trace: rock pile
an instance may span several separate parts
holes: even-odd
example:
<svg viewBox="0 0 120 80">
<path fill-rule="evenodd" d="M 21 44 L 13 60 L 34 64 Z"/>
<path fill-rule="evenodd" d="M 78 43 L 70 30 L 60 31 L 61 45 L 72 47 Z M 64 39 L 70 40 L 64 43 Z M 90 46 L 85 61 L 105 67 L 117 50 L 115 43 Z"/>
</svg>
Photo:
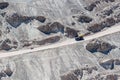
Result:
<svg viewBox="0 0 120 80">
<path fill-rule="evenodd" d="M 56 36 L 52 37 L 49 38 L 45 39 L 44 39 L 40 41 L 33 41 L 33 44 L 42 45 L 44 45 L 48 43 L 54 43 L 59 41 L 60 40 L 60 36 Z"/>
<path fill-rule="evenodd" d="M 114 2 L 116 0 L 99 0 L 92 2 L 92 3 L 85 7 L 84 8 L 89 11 L 93 11 L 97 6 L 97 5 L 102 3 L 103 2 L 109 3 L 110 2 Z"/>
<path fill-rule="evenodd" d="M 10 46 L 11 42 L 9 39 L 7 39 L 4 41 L 3 42 L 0 48 L 3 50 L 7 50 L 7 51 L 13 48 Z"/>
<path fill-rule="evenodd" d="M 101 62 L 99 63 L 103 68 L 107 70 L 109 69 L 113 70 L 111 69 L 114 69 L 114 60 L 108 60 L 104 62 Z"/>
<path fill-rule="evenodd" d="M 20 25 L 22 25 L 20 24 L 24 22 L 27 23 L 31 20 L 33 19 L 33 18 L 22 16 L 21 16 L 16 13 L 15 12 L 12 16 L 8 16 L 6 17 L 6 21 L 12 26 L 16 28 Z"/>
<path fill-rule="evenodd" d="M 114 2 L 116 0 L 102 0 L 108 3 L 109 2 Z"/>
<path fill-rule="evenodd" d="M 44 33 L 47 34 L 55 33 L 59 32 L 64 33 L 64 27 L 61 23 L 57 22 L 53 22 L 55 23 L 49 24 L 49 23 L 45 25 L 38 27 L 38 31 L 39 30 Z"/>
<path fill-rule="evenodd" d="M 118 80 L 118 75 L 113 75 L 115 74 L 111 75 L 113 74 L 109 75 L 107 75 L 105 80 Z"/>
<path fill-rule="evenodd" d="M 109 74 L 102 76 L 104 75 L 98 74 L 94 77 L 86 80 L 118 80 L 119 76 L 120 75 L 113 74 Z"/>
<path fill-rule="evenodd" d="M 38 17 L 34 17 L 34 18 L 42 23 L 44 23 L 46 20 L 47 19 L 43 16 L 36 16 Z"/>
<path fill-rule="evenodd" d="M 5 50 L 8 51 L 12 49 L 13 48 L 17 48 L 18 44 L 16 41 L 13 41 L 13 42 L 9 39 L 7 39 L 3 41 L 0 47 L 1 50 Z"/>
<path fill-rule="evenodd" d="M 96 4 L 95 3 L 91 3 L 91 4 L 85 7 L 85 9 L 89 11 L 93 11 L 96 6 Z"/>
<path fill-rule="evenodd" d="M 87 16 L 79 16 L 79 17 L 78 21 L 82 23 L 90 23 L 92 20 L 93 19 Z"/>
<path fill-rule="evenodd" d="M 68 27 L 66 27 L 65 32 L 65 36 L 70 37 L 68 38 L 73 38 L 78 35 L 77 32 L 79 31 Z"/>
<path fill-rule="evenodd" d="M 93 67 L 85 67 L 81 69 L 77 69 L 73 70 L 70 72 L 66 74 L 61 76 L 61 80 L 81 80 L 83 78 L 84 72 L 88 72 L 88 74 L 91 74 L 93 70 L 97 71 L 97 67 L 95 66 Z"/>
<path fill-rule="evenodd" d="M 8 7 L 9 5 L 9 3 L 7 2 L 1 2 L 0 5 L 0 9 L 4 9 Z"/>
<path fill-rule="evenodd" d="M 94 33 L 97 32 L 102 31 L 100 30 L 104 29 L 104 26 L 102 26 L 99 24 L 93 24 L 93 25 L 88 27 L 87 30 L 88 30 Z"/>
<path fill-rule="evenodd" d="M 83 75 L 83 70 L 77 69 L 73 71 L 76 76 L 78 77 L 79 75 L 80 79 L 81 79 Z"/>
<path fill-rule="evenodd" d="M 111 9 L 107 10 L 106 10 L 102 12 L 104 16 L 105 15 L 110 16 L 113 12 L 113 10 Z"/>
<path fill-rule="evenodd" d="M 69 74 L 62 76 L 61 75 L 61 80 L 78 80 L 77 76 L 73 75 L 75 74 L 70 73 Z"/>
<path fill-rule="evenodd" d="M 106 27 L 110 27 L 114 25 L 115 25 L 116 22 L 114 18 L 107 18 L 106 20 L 101 22 L 102 23 L 96 23 L 91 26 L 88 26 L 87 30 L 91 31 L 91 32 L 95 33 L 100 31 Z"/>
<path fill-rule="evenodd" d="M 51 33 L 55 33 L 62 32 L 60 33 L 65 34 L 66 37 L 70 38 L 74 38 L 77 34 L 78 30 L 73 29 L 68 27 L 66 27 L 60 23 L 58 22 L 54 22 L 51 24 L 49 23 L 45 25 L 41 26 L 38 27 L 38 30 L 46 34 L 50 35 Z"/>
<path fill-rule="evenodd" d="M 118 59 L 115 60 L 115 65 L 120 65 L 120 60 Z"/>
<path fill-rule="evenodd" d="M 4 71 L 8 77 L 11 77 L 13 73 L 13 71 L 9 68 L 11 67 L 7 67 L 5 71 L 4 69 Z"/>
<path fill-rule="evenodd" d="M 106 42 L 98 40 L 92 40 L 94 41 L 91 41 L 86 45 L 86 49 L 92 53 L 99 52 L 103 53 L 104 54 L 108 54 L 111 50 L 115 48 L 116 47 Z"/>
<path fill-rule="evenodd" d="M 6 21 L 12 26 L 16 28 L 20 25 L 22 24 L 20 23 L 26 23 L 26 24 L 30 22 L 31 20 L 35 19 L 43 23 L 45 22 L 46 18 L 42 16 L 23 16 L 16 13 L 15 12 L 12 16 L 8 16 L 6 17 Z"/>
<path fill-rule="evenodd" d="M 110 69 L 112 69 L 110 70 L 114 69 L 114 66 L 120 66 L 120 60 L 118 59 L 108 59 L 110 60 L 106 60 L 98 63 L 103 67 L 103 68 L 107 70 Z"/>
<path fill-rule="evenodd" d="M 11 77 L 13 73 L 13 72 L 10 67 L 6 67 L 6 69 L 1 71 L 0 73 L 0 80 L 1 80 L 1 78 L 3 78 L 4 76 L 4 78 L 8 76 L 9 77 Z"/>
<path fill-rule="evenodd" d="M 69 73 L 65 75 L 61 76 L 61 80 L 78 80 L 81 79 L 83 75 L 83 71 L 79 69 L 75 69 L 77 70 L 74 70 Z M 79 79 L 78 79 L 78 78 L 79 78 Z"/>
</svg>

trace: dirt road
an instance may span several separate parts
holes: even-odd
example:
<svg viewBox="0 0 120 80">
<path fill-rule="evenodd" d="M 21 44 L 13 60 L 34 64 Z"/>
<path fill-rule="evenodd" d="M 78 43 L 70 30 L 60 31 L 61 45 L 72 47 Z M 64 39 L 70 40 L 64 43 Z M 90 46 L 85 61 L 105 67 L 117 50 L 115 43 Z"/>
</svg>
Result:
<svg viewBox="0 0 120 80">
<path fill-rule="evenodd" d="M 0 52 L 0 58 L 7 57 L 15 56 L 18 55 L 28 53 L 34 52 L 38 51 L 43 50 L 54 48 L 63 46 L 77 43 L 87 41 L 85 40 L 90 40 L 94 39 L 107 35 L 118 32 L 120 31 L 120 25 L 116 25 L 106 30 L 93 34 L 94 35 L 85 36 L 83 41 L 75 41 L 75 39 L 69 39 L 63 42 L 49 45 L 47 46 L 42 46 L 37 48 L 31 49 L 21 50 L 17 51 L 9 52 L 4 53 Z"/>
</svg>

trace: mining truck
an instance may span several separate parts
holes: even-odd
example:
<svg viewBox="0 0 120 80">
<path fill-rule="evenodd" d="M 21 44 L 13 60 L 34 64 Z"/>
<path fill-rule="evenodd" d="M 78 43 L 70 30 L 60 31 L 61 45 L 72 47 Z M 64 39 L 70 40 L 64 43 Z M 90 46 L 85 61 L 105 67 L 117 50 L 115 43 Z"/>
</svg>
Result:
<svg viewBox="0 0 120 80">
<path fill-rule="evenodd" d="M 84 34 L 81 34 L 79 31 L 78 33 L 75 37 L 75 40 L 78 41 L 84 40 L 84 36 L 86 36 L 90 34 L 89 32 Z"/>
</svg>

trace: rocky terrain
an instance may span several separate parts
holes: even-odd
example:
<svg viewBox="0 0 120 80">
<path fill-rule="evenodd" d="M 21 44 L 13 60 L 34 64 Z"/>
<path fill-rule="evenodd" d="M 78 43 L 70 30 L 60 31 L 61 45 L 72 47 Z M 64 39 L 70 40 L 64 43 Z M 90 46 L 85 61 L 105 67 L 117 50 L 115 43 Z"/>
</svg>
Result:
<svg viewBox="0 0 120 80">
<path fill-rule="evenodd" d="M 63 47 L 53 48 L 55 49 L 50 49 L 39 51 L 33 53 L 23 54 L 22 55 L 5 58 L 1 58 L 0 60 L 1 70 L 1 79 L 4 80 L 28 80 L 71 80 L 119 80 L 120 78 L 120 57 L 119 59 L 120 53 L 119 55 L 120 49 L 120 41 L 117 39 L 120 38 L 120 32 L 106 36 L 102 37 L 97 40 L 89 41 L 80 42 L 76 44 L 68 45 Z M 94 53 L 86 49 L 87 45 L 91 43 L 92 44 L 96 44 L 96 41 L 100 42 L 96 45 L 97 47 L 101 46 L 100 50 L 99 48 L 97 49 L 101 51 L 95 52 Z M 7 75 L 5 71 L 8 69 L 10 76 Z M 105 46 L 105 48 L 102 48 L 103 43 L 110 46 Z M 102 52 L 107 51 L 110 49 L 109 52 L 107 54 Z M 111 49 L 109 48 L 112 46 L 115 48 Z M 108 41 L 107 43 L 105 42 Z"/>
<path fill-rule="evenodd" d="M 0 0 L 0 52 L 6 52 L 15 51 L 23 49 L 34 49 L 35 47 L 44 46 L 50 45 L 63 42 L 66 40 L 74 39 L 78 34 L 78 33 L 83 34 L 89 33 L 89 35 L 92 35 L 102 31 L 106 30 L 115 25 L 120 25 L 120 0 Z M 34 52 L 5 58 L 0 58 L 0 80 L 120 80 L 120 39 L 120 32 L 110 34 L 102 37 L 91 40 L 81 41 L 77 43 L 58 47 L 51 49 L 47 49 Z"/>
<path fill-rule="evenodd" d="M 74 38 L 77 34 L 79 32 L 82 34 L 88 33 L 88 32 L 92 34 L 103 30 L 108 28 L 120 22 L 120 1 L 118 0 L 73 0 L 75 1 L 69 0 L 61 0 L 63 1 L 56 0 L 52 1 L 46 0 L 47 1 L 37 0 L 26 0 L 26 2 L 21 0 L 18 1 L 14 0 L 10 0 L 6 1 L 2 0 L 0 2 L 0 33 L 1 37 L 2 37 L 0 41 L 1 43 L 0 49 L 3 50 L 16 50 L 23 48 L 24 45 L 26 45 L 26 43 L 30 43 L 32 45 L 37 46 L 41 46 L 39 45 L 34 44 L 34 41 L 41 41 L 42 39 L 51 38 L 49 37 L 59 36 L 60 38 L 57 42 L 61 41 L 62 40 L 63 41 L 70 38 Z M 45 41 L 41 44 L 48 43 L 50 43 Z M 11 43 L 5 41 L 9 40 Z"/>
</svg>

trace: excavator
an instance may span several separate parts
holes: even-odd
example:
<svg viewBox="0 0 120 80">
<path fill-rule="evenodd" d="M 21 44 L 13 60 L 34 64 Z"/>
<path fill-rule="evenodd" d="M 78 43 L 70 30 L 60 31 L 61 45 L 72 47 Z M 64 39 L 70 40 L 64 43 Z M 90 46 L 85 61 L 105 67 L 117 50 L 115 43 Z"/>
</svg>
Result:
<svg viewBox="0 0 120 80">
<path fill-rule="evenodd" d="M 86 36 L 90 34 L 89 32 L 85 33 L 86 34 L 81 34 L 79 31 L 75 37 L 75 40 L 78 41 L 84 40 L 84 36 Z"/>
</svg>

